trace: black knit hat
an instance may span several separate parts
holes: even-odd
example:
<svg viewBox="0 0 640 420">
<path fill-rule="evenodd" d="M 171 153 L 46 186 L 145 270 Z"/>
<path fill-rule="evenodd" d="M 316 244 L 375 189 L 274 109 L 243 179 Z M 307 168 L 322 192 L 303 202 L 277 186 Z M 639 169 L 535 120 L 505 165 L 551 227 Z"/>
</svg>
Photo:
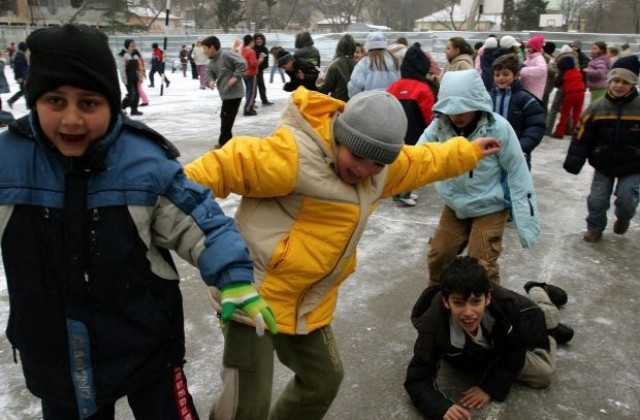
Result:
<svg viewBox="0 0 640 420">
<path fill-rule="evenodd" d="M 27 43 L 31 53 L 29 75 L 26 85 L 26 95 L 29 106 L 33 108 L 37 99 L 46 92 L 64 85 L 69 85 L 79 88 L 101 93 L 108 99 L 113 116 L 119 114 L 121 109 L 120 94 L 120 87 L 115 60 L 108 43 L 108 39 L 106 35 L 98 30 L 84 25 L 69 24 L 58 27 L 50 27 L 37 29 L 28 36 Z"/>
<path fill-rule="evenodd" d="M 292 60 L 294 60 L 294 55 L 284 50 L 280 50 L 277 54 L 276 59 L 276 66 L 281 67 L 287 63 Z"/>
<path fill-rule="evenodd" d="M 608 74 L 607 80 L 609 83 L 612 79 L 617 78 L 624 80 L 629 83 L 634 85 L 638 83 L 638 76 L 640 72 L 640 61 L 636 55 L 631 55 L 627 56 L 621 57 L 614 62 Z"/>
<path fill-rule="evenodd" d="M 425 77 L 430 69 L 430 60 L 423 51 L 420 43 L 417 42 L 407 49 L 401 64 L 401 77 L 414 79 L 416 80 L 425 81 Z"/>
</svg>

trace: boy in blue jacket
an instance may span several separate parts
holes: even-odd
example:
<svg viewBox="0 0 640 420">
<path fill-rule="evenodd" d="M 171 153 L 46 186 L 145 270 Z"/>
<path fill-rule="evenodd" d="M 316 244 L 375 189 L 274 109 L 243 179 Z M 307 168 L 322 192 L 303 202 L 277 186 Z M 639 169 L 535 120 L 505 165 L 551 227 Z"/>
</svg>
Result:
<svg viewBox="0 0 640 420">
<path fill-rule="evenodd" d="M 493 111 L 506 119 L 510 123 L 516 134 L 529 168 L 531 168 L 531 153 L 543 139 L 546 127 L 545 111 L 540 100 L 523 88 L 519 78 L 519 63 L 516 54 L 507 54 L 497 58 L 492 65 L 495 88 L 490 92 L 493 104 Z"/>
<path fill-rule="evenodd" d="M 490 282 L 486 272 L 477 259 L 466 256 L 454 259 L 444 270 L 440 284 L 426 288 L 414 306 L 411 317 L 418 335 L 404 385 L 414 405 L 429 419 L 460 420 L 471 420 L 471 408 L 481 408 L 492 399 L 504 401 L 514 381 L 520 381 L 533 388 L 543 388 L 549 385 L 556 369 L 557 345 L 570 341 L 574 334 L 571 328 L 559 322 L 558 307 L 568 302 L 566 292 L 557 286 L 544 283 L 529 282 L 524 286 L 529 298 Z M 438 389 L 436 381 L 441 360 L 445 360 L 458 369 L 478 374 L 477 384 L 464 391 L 459 401 L 454 402 Z"/>
<path fill-rule="evenodd" d="M 498 259 L 502 250 L 502 237 L 509 210 L 502 182 L 504 176 L 511 192 L 511 205 L 513 217 L 523 247 L 532 247 L 536 242 L 540 232 L 536 197 L 532 179 L 516 135 L 509 122 L 492 110 L 492 101 L 477 71 L 473 70 L 446 72 L 441 81 L 439 99 L 432 110 L 437 116 L 427 128 L 417 144 L 431 141 L 444 142 L 450 137 L 459 135 L 471 140 L 480 137 L 489 136 L 497 138 L 500 143 L 500 150 L 497 154 L 482 160 L 474 170 L 456 177 L 437 182 L 436 189 L 445 202 L 439 224 L 431 241 L 428 256 L 429 283 L 438 283 L 443 268 L 467 248 L 468 255 L 479 259 L 486 269 L 491 280 L 500 283 Z"/>
<path fill-rule="evenodd" d="M 84 25 L 68 25 L 35 30 L 26 40 L 31 53 L 31 67 L 26 92 L 31 114 L 15 121 L 7 112 L 1 116 L 10 128 L 0 135 L 0 238 L 10 300 L 7 337 L 20 356 L 28 390 L 41 399 L 43 419 L 113 418 L 115 401 L 126 396 L 135 418 L 198 419 L 183 371 L 185 348 L 183 312 L 178 273 L 168 250 L 172 250 L 199 268 L 205 283 L 222 289 L 223 319 L 229 320 L 235 306 L 244 310 L 261 329 L 266 322 L 273 334 L 277 328 L 269 307 L 254 291 L 252 263 L 245 243 L 235 228 L 233 220 L 224 215 L 207 190 L 187 180 L 177 159 L 178 152 L 166 139 L 143 124 L 126 119 L 121 112 L 120 90 L 115 61 L 104 33 Z"/>
</svg>

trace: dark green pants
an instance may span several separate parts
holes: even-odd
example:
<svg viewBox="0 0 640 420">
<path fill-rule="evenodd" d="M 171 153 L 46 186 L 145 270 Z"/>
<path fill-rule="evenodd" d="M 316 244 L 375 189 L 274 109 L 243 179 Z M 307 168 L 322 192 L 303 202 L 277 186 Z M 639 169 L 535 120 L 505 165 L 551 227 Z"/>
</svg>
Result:
<svg viewBox="0 0 640 420">
<path fill-rule="evenodd" d="M 337 394 L 343 375 L 342 363 L 331 327 L 327 326 L 306 335 L 292 335 L 280 334 L 273 336 L 267 333 L 262 337 L 257 336 L 254 328 L 240 323 L 231 322 L 224 328 L 225 340 L 222 375 L 223 392 L 210 414 L 210 419 L 221 420 L 253 420 L 266 419 L 275 420 L 300 419 L 311 420 L 323 418 Z M 274 364 L 273 351 L 282 363 L 294 372 L 294 376 L 288 383 L 270 413 Z"/>
</svg>

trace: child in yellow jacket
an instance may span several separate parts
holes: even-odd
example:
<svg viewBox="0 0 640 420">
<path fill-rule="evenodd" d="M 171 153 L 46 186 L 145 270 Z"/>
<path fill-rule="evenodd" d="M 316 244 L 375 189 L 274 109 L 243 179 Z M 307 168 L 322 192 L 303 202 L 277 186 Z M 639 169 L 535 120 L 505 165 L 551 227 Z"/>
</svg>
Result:
<svg viewBox="0 0 640 420">
<path fill-rule="evenodd" d="M 382 91 L 368 91 L 355 96 L 347 103 L 299 87 L 293 94 L 282 115 L 279 127 L 267 138 L 236 137 L 222 148 L 208 152 L 184 168 L 190 178 L 211 188 L 220 198 L 232 192 L 243 196 L 236 215 L 238 229 L 247 242 L 254 261 L 256 287 L 275 313 L 279 334 L 257 337 L 247 324 L 251 322 L 238 311 L 235 320 L 225 325 L 225 347 L 223 359 L 223 392 L 212 412 L 214 418 L 263 419 L 305 418 L 318 419 L 323 417 L 337 394 L 343 375 L 342 365 L 331 327 L 339 286 L 355 270 L 357 245 L 370 215 L 380 200 L 473 169 L 480 158 L 498 152 L 499 144 L 494 138 L 480 138 L 472 142 L 460 136 L 444 144 L 430 143 L 417 147 L 403 145 L 407 122 L 402 106 L 392 95 Z M 270 412 L 274 350 L 278 358 L 296 374 Z M 218 292 L 213 288 L 213 305 L 220 311 Z"/>
</svg>

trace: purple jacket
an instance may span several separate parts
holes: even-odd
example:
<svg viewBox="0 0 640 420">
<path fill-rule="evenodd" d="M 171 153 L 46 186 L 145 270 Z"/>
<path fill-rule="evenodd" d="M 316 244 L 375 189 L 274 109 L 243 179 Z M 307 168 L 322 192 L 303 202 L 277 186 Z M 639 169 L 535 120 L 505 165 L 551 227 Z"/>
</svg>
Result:
<svg viewBox="0 0 640 420">
<path fill-rule="evenodd" d="M 607 88 L 608 85 L 607 80 L 607 76 L 609 69 L 609 61 L 607 56 L 605 54 L 592 58 L 584 72 L 586 76 L 586 84 L 589 89 L 600 89 Z"/>
</svg>

